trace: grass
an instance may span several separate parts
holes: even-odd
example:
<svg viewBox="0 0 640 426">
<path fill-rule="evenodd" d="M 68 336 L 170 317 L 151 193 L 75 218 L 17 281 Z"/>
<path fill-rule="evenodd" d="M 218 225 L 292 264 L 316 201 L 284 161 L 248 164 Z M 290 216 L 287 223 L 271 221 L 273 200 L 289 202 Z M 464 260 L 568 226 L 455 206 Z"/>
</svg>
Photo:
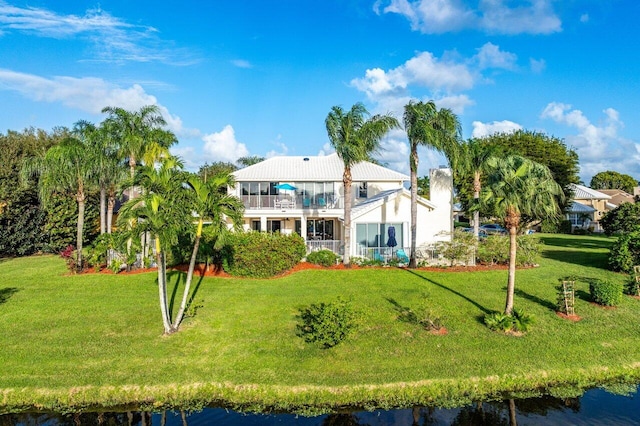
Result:
<svg viewBox="0 0 640 426">
<path fill-rule="evenodd" d="M 0 412 L 36 409 L 76 410 L 92 406 L 114 407 L 132 404 L 154 408 L 187 405 L 192 408 L 213 404 L 239 409 L 314 412 L 347 406 L 388 408 L 414 405 L 454 406 L 475 399 L 534 394 L 561 387 L 569 392 L 615 380 L 640 381 L 640 301 L 626 296 L 617 309 L 604 309 L 589 303 L 588 279 L 624 280 L 625 276 L 604 270 L 611 238 L 585 236 L 542 235 L 546 244 L 540 267 L 516 271 L 516 305 L 537 317 L 531 332 L 520 338 L 492 332 L 481 322 L 485 313 L 503 309 L 507 272 L 431 272 L 390 268 L 347 270 L 307 270 L 276 279 L 200 278 L 195 303 L 201 306 L 176 335 L 163 336 L 154 274 L 124 275 L 67 275 L 63 260 L 52 256 L 0 260 Z M 299 309 L 312 303 L 334 300 L 339 297 L 350 299 L 363 316 L 362 326 L 348 340 L 329 350 L 307 343 L 294 334 Z M 575 313 L 584 319 L 576 323 L 559 318 L 555 313 L 557 278 L 568 275 L 579 276 Z M 434 335 L 397 317 L 402 307 L 415 310 L 423 305 L 442 318 L 448 335 Z M 174 272 L 169 279 L 173 286 L 182 287 L 184 275 Z"/>
</svg>

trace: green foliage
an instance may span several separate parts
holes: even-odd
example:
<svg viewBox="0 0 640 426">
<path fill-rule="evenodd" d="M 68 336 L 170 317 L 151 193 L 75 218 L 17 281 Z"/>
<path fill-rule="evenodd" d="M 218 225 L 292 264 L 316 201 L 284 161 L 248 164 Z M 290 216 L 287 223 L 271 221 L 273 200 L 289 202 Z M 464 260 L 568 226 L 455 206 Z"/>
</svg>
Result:
<svg viewBox="0 0 640 426">
<path fill-rule="evenodd" d="M 636 296 L 640 296 L 640 283 L 634 273 L 629 278 L 624 287 L 624 293 L 629 295 Z"/>
<path fill-rule="evenodd" d="M 308 254 L 306 258 L 308 262 L 326 267 L 331 267 L 329 266 L 335 265 L 339 257 L 336 254 L 329 250 L 318 250 L 320 251 L 315 251 Z"/>
<path fill-rule="evenodd" d="M 451 241 L 444 241 L 436 243 L 436 250 L 443 256 L 450 261 L 450 265 L 461 264 L 467 265 L 471 261 L 476 249 L 478 242 L 473 233 L 465 232 L 461 229 L 454 229 Z"/>
<path fill-rule="evenodd" d="M 603 306 L 616 306 L 622 301 L 623 287 L 620 282 L 607 280 L 591 280 L 589 284 L 590 293 L 592 301 Z"/>
<path fill-rule="evenodd" d="M 494 331 L 501 331 L 506 333 L 511 332 L 515 332 L 524 333 L 530 330 L 531 326 L 535 323 L 535 317 L 532 315 L 527 313 L 522 309 L 518 308 L 514 308 L 511 316 L 501 312 L 493 312 L 485 315 L 484 321 L 488 328 Z"/>
<path fill-rule="evenodd" d="M 363 267 L 372 266 L 384 266 L 385 264 L 386 263 L 382 260 L 378 259 L 371 259 L 364 257 L 355 256 L 351 258 L 351 261 L 354 265 Z"/>
<path fill-rule="evenodd" d="M 507 236 L 491 235 L 479 242 L 476 258 L 479 262 L 487 264 L 507 264 L 509 260 L 509 240 Z M 518 235 L 516 241 L 517 241 L 516 266 L 529 266 L 538 264 L 542 247 L 542 243 L 538 237 L 531 235 Z"/>
<path fill-rule="evenodd" d="M 543 220 L 540 224 L 540 232 L 545 233 L 555 233 L 572 234 L 572 228 L 571 221 L 567 220 L 559 220 L 555 218 Z"/>
<path fill-rule="evenodd" d="M 640 229 L 633 232 L 619 236 L 616 242 L 613 246 L 610 251 L 608 262 L 612 270 L 630 273 L 632 270 L 634 265 L 640 264 Z"/>
<path fill-rule="evenodd" d="M 47 217 L 47 221 L 44 227 L 45 234 L 49 237 L 44 250 L 51 253 L 57 253 L 69 245 L 75 245 L 77 232 L 78 206 L 76 202 L 73 198 L 60 195 L 54 195 L 51 199 L 46 209 Z M 90 243 L 95 239 L 99 232 L 99 214 L 95 197 L 90 197 L 85 208 L 85 225 L 83 228 L 83 242 Z"/>
<path fill-rule="evenodd" d="M 278 233 L 255 232 L 251 231 L 231 234 L 222 252 L 224 270 L 232 275 L 238 276 L 260 278 L 271 277 L 282 273 L 292 268 L 306 255 L 306 246 L 302 237 L 294 233 L 289 235 Z"/>
<path fill-rule="evenodd" d="M 46 235 L 44 232 L 44 227 L 46 220 L 46 213 L 41 209 L 35 189 L 16 189 L 15 195 L 5 206 L 0 208 L 0 257 L 13 256 L 23 256 L 33 254 L 42 250 L 46 241 Z"/>
<path fill-rule="evenodd" d="M 359 315 L 353 308 L 352 302 L 343 300 L 339 298 L 337 301 L 317 304 L 313 304 L 300 310 L 299 318 L 300 322 L 297 326 L 297 335 L 303 338 L 307 343 L 319 343 L 324 348 L 330 348 L 335 346 L 347 338 L 357 327 Z"/>
<path fill-rule="evenodd" d="M 600 223 L 603 228 L 606 235 L 621 234 L 629 233 L 640 229 L 640 203 L 623 203 L 614 209 L 608 212 L 600 219 Z"/>
<path fill-rule="evenodd" d="M 442 317 L 437 313 L 431 309 L 424 306 L 422 306 L 415 310 L 408 307 L 397 305 L 398 315 L 398 319 L 404 322 L 422 327 L 428 331 L 438 331 L 444 328 L 444 323 Z"/>
<path fill-rule="evenodd" d="M 619 189 L 631 194 L 633 194 L 634 187 L 638 185 L 638 181 L 631 176 L 614 171 L 603 171 L 605 172 L 600 172 L 593 176 L 590 183 L 590 187 L 597 190 L 600 189 Z"/>
</svg>

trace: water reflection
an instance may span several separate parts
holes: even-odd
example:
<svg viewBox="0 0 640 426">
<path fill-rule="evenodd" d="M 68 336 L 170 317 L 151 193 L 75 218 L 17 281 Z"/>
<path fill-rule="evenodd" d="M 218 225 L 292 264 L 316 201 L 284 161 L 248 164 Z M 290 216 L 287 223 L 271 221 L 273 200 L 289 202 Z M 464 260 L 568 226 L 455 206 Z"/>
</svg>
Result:
<svg viewBox="0 0 640 426">
<path fill-rule="evenodd" d="M 628 396 L 613 395 L 601 389 L 587 391 L 582 398 L 557 398 L 549 396 L 534 398 L 496 402 L 484 402 L 454 409 L 436 409 L 428 407 L 416 407 L 409 409 L 367 412 L 339 413 L 314 417 L 306 417 L 289 414 L 246 414 L 220 409 L 206 409 L 201 412 L 189 413 L 178 411 L 159 413 L 138 412 L 62 414 L 14 414 L 0 415 L 0 426 L 82 426 L 86 425 L 123 426 L 184 426 L 221 425 L 257 425 L 352 426 L 378 426 L 387 425 L 420 426 L 440 425 L 453 426 L 477 426 L 494 425 L 503 426 L 552 424 L 597 425 L 640 425 L 640 393 L 636 392 Z"/>
</svg>

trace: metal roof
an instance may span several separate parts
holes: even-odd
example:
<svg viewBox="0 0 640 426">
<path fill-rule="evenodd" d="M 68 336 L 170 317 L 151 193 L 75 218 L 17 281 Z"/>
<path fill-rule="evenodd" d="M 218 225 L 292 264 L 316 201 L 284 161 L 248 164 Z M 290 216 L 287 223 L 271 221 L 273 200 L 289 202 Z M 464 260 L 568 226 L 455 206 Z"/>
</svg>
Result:
<svg viewBox="0 0 640 426">
<path fill-rule="evenodd" d="M 596 209 L 590 206 L 585 205 L 574 201 L 571 205 L 567 210 L 568 213 L 592 213 L 596 211 Z"/>
<path fill-rule="evenodd" d="M 238 182 L 245 181 L 272 181 L 285 182 L 308 181 L 342 181 L 344 169 L 344 162 L 334 153 L 326 156 L 285 156 L 273 157 L 251 166 L 232 172 Z M 353 182 L 362 181 L 406 181 L 411 180 L 409 176 L 369 162 L 359 162 L 352 167 L 352 178 Z"/>
<path fill-rule="evenodd" d="M 405 188 L 398 188 L 400 189 L 389 190 L 381 192 L 364 201 L 357 204 L 352 207 L 352 219 L 357 218 L 394 199 L 398 196 L 402 195 L 410 197 L 410 192 Z M 429 200 L 419 196 L 418 195 L 417 202 L 432 210 L 436 208 L 436 205 Z"/>
<path fill-rule="evenodd" d="M 611 196 L 582 185 L 576 184 L 571 184 L 571 187 L 574 193 L 574 199 L 602 199 L 607 200 L 611 199 Z"/>
</svg>

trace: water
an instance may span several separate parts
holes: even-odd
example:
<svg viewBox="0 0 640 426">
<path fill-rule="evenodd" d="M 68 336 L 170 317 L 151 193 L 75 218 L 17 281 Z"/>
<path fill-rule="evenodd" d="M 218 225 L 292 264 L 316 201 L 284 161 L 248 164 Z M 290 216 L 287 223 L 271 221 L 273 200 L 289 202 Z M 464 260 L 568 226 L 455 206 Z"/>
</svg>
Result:
<svg viewBox="0 0 640 426">
<path fill-rule="evenodd" d="M 640 395 L 638 391 L 629 396 L 614 395 L 601 389 L 595 389 L 586 392 L 582 397 L 563 399 L 548 396 L 514 401 L 515 409 L 510 411 L 509 401 L 477 404 L 455 409 L 439 409 L 421 408 L 366 412 L 359 412 L 306 417 L 289 414 L 246 414 L 213 408 L 191 413 L 170 412 L 164 413 L 105 413 L 101 416 L 95 413 L 71 414 L 24 414 L 0 415 L 0 426 L 19 425 L 63 426 L 98 425 L 112 426 L 127 425 L 165 426 L 242 425 L 262 426 L 273 425 L 325 426 L 347 426 L 366 425 L 373 426 L 394 425 L 403 426 L 452 425 L 469 426 L 486 425 L 640 425 Z"/>
</svg>

